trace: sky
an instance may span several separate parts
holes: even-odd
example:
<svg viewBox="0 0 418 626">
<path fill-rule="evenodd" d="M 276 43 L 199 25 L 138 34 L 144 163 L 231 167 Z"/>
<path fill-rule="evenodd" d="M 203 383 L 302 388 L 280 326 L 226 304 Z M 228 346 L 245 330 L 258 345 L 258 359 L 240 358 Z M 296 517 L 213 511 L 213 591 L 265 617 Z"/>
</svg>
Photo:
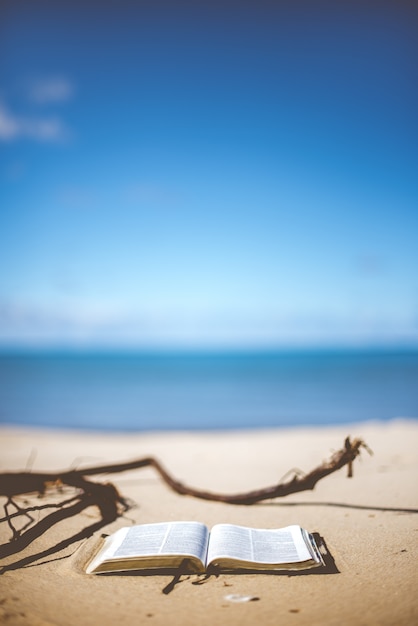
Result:
<svg viewBox="0 0 418 626">
<path fill-rule="evenodd" d="M 417 69 L 418 11 L 402 0 L 396 2 L 204 1 L 26 2 L 5 0 L 0 4 L 0 347 L 69 346 L 171 348 L 273 348 L 285 346 L 418 346 L 418 284 Z"/>
</svg>

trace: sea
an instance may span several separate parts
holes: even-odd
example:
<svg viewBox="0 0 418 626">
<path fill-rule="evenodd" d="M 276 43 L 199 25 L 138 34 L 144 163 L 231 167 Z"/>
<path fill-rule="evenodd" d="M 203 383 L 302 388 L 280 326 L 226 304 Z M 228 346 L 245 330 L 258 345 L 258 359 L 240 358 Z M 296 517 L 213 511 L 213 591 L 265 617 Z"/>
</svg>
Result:
<svg viewBox="0 0 418 626">
<path fill-rule="evenodd" d="M 372 420 L 385 421 L 400 417 L 418 419 L 418 350 L 372 349 L 316 350 L 310 349 L 255 352 L 144 352 L 52 350 L 46 351 L 4 351 L 0 353 L 0 423 L 11 425 L 114 431 L 203 430 L 266 428 L 340 424 Z"/>
</svg>

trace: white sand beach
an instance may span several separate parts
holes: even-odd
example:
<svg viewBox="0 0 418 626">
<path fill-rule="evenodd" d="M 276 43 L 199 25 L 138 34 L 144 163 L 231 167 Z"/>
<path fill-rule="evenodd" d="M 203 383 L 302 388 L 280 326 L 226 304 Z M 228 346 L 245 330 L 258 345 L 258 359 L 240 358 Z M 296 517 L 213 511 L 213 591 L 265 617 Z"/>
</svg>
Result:
<svg viewBox="0 0 418 626">
<path fill-rule="evenodd" d="M 247 507 L 200 500 L 172 492 L 152 468 L 94 477 L 94 481 L 111 481 L 134 505 L 125 515 L 97 530 L 90 538 L 77 540 L 54 552 L 52 548 L 101 520 L 98 507 L 89 507 L 53 525 L 23 549 L 1 559 L 0 620 L 2 624 L 41 626 L 82 626 L 149 623 L 155 625 L 237 624 L 352 625 L 410 625 L 418 622 L 417 576 L 418 544 L 418 421 L 400 420 L 384 423 L 361 423 L 336 427 L 220 432 L 97 433 L 3 427 L 0 432 L 0 472 L 22 472 L 30 462 L 32 472 L 48 472 L 155 456 L 176 478 L 189 485 L 223 493 L 239 492 L 274 485 L 293 467 L 308 472 L 343 446 L 345 436 L 362 437 L 374 452 L 372 457 L 365 450 L 354 464 L 354 478 L 347 479 L 346 467 L 321 480 L 314 489 Z M 104 533 L 108 534 L 125 525 L 170 520 L 198 520 L 210 526 L 223 521 L 254 527 L 276 528 L 295 523 L 323 537 L 338 571 L 297 574 L 222 574 L 204 579 L 195 575 L 183 576 L 169 593 L 161 593 L 173 576 L 110 575 L 102 576 L 87 575 L 83 568 Z M 52 488 L 40 499 L 37 494 L 21 494 L 14 499 L 21 507 L 35 506 L 73 496 L 75 490 Z M 11 530 L 4 518 L 0 526 L 2 545 L 9 546 Z M 229 595 L 254 597 L 250 602 L 230 602 Z M 41 513 L 33 513 L 36 522 Z"/>
</svg>

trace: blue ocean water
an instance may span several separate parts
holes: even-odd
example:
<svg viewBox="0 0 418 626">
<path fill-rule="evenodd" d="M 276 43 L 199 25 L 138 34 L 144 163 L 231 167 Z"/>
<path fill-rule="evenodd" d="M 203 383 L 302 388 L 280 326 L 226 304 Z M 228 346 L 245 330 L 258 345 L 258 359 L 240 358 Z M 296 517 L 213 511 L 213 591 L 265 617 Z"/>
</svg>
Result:
<svg viewBox="0 0 418 626">
<path fill-rule="evenodd" d="M 295 351 L 244 353 L 166 353 L 20 352 L 0 354 L 0 423 L 109 430 L 210 429 L 225 429 L 330 424 L 367 420 L 386 420 L 397 417 L 418 418 L 418 351 L 393 350 Z"/>
</svg>

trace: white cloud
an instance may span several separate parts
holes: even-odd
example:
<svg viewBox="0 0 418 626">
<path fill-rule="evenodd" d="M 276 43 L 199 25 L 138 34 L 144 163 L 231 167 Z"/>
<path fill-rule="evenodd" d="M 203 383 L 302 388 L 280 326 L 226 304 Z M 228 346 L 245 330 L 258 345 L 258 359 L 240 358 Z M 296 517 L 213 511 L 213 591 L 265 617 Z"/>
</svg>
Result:
<svg viewBox="0 0 418 626">
<path fill-rule="evenodd" d="M 61 77 L 54 77 L 52 78 L 38 80 L 32 84 L 29 95 L 31 100 L 39 104 L 44 104 L 62 102 L 69 100 L 74 95 L 74 85 L 68 80 Z"/>
<path fill-rule="evenodd" d="M 48 115 L 41 116 L 33 113 L 17 114 L 6 107 L 4 102 L 0 102 L 0 141 L 13 141 L 24 138 L 42 142 L 55 142 L 67 139 L 70 135 L 69 130 L 59 117 Z M 25 99 L 30 101 L 32 105 L 55 104 L 69 100 L 74 94 L 74 85 L 64 77 L 52 77 L 32 81 L 25 89 Z"/>
<path fill-rule="evenodd" d="M 325 317 L 321 320 L 311 321 L 269 317 L 263 320 L 244 315 L 224 318 L 224 314 L 214 315 L 197 314 L 190 311 L 164 311 L 153 308 L 137 310 L 109 301 L 83 301 L 76 296 L 70 295 L 45 305 L 26 302 L 0 301 L 0 345 L 23 344 L 63 344 L 130 347 L 194 347 L 261 348 L 325 346 L 418 345 L 418 331 L 410 315 L 400 319 L 380 319 L 370 326 L 358 319 L 348 320 Z"/>
<path fill-rule="evenodd" d="M 141 205 L 165 205 L 169 202 L 171 204 L 179 199 L 178 194 L 173 190 L 156 183 L 141 182 L 127 187 L 122 191 L 124 199 L 129 203 Z"/>
<path fill-rule="evenodd" d="M 62 122 L 57 118 L 51 118 L 47 119 L 23 119 L 22 131 L 27 136 L 42 141 L 59 141 L 68 137 L 69 133 Z"/>
<path fill-rule="evenodd" d="M 6 111 L 4 107 L 0 105 L 0 139 L 5 140 L 11 140 L 15 138 L 19 135 L 20 131 L 20 122 L 13 116 Z"/>
<path fill-rule="evenodd" d="M 22 116 L 18 116 L 7 110 L 4 106 L 0 104 L 0 141 L 11 141 L 23 138 L 27 138 L 34 139 L 38 141 L 61 141 L 69 137 L 69 132 L 63 123 L 57 118 L 52 117 L 46 118 Z"/>
<path fill-rule="evenodd" d="M 100 194 L 99 189 L 73 185 L 65 186 L 57 189 L 54 195 L 54 201 L 58 207 L 82 212 L 95 210 L 100 205 Z"/>
</svg>

